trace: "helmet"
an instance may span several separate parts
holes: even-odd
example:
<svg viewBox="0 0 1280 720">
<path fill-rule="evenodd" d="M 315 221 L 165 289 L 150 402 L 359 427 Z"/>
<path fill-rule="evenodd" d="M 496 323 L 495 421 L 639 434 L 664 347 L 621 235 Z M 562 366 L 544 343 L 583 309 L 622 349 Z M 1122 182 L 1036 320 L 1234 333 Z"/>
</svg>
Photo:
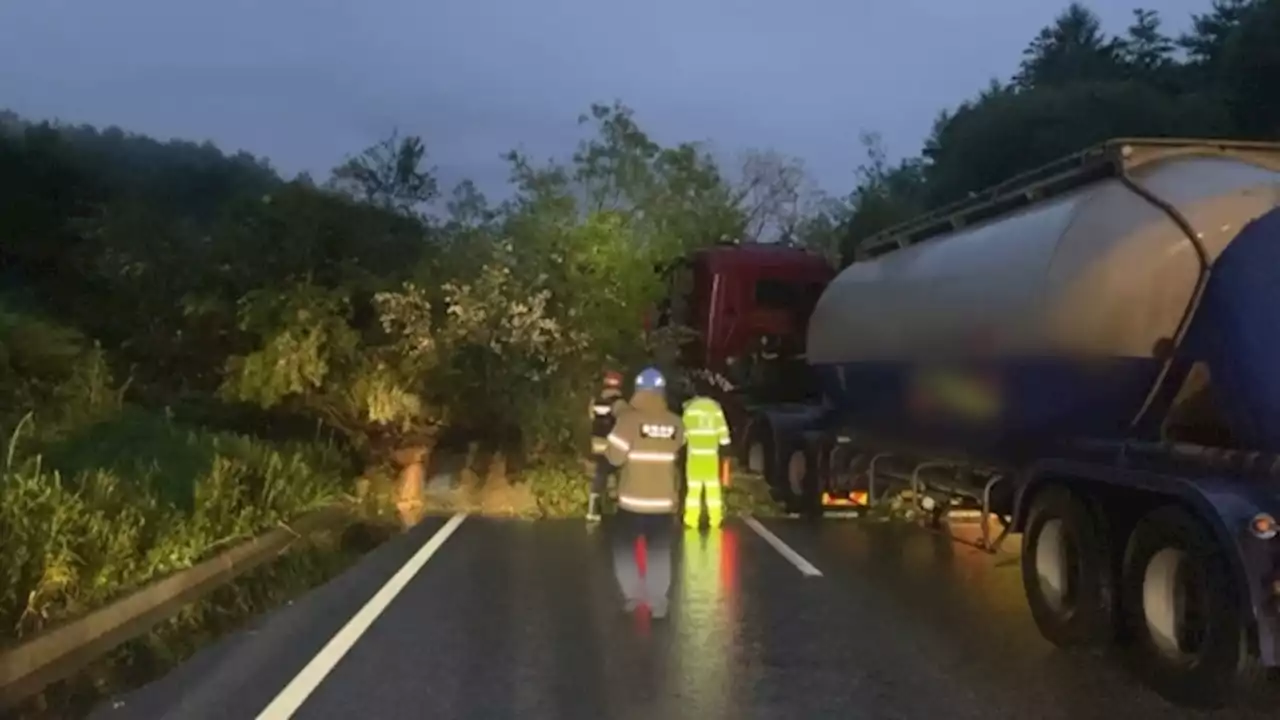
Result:
<svg viewBox="0 0 1280 720">
<path fill-rule="evenodd" d="M 623 381 L 623 377 L 619 372 L 613 371 L 607 371 L 604 375 L 603 383 L 605 387 L 612 388 L 621 388 Z"/>
<path fill-rule="evenodd" d="M 635 389 L 637 392 L 642 391 L 661 391 L 665 390 L 666 380 L 660 371 L 651 367 L 641 371 L 635 380 Z"/>
</svg>

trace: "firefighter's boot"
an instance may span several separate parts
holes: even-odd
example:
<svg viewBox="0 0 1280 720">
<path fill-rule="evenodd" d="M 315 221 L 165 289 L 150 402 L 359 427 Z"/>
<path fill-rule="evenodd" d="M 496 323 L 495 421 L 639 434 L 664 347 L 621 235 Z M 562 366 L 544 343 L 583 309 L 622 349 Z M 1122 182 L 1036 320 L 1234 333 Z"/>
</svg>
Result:
<svg viewBox="0 0 1280 720">
<path fill-rule="evenodd" d="M 718 508 L 713 510 L 708 507 L 707 512 L 707 528 L 717 528 L 724 524 L 724 516 Z"/>
<path fill-rule="evenodd" d="M 701 514 L 698 508 L 689 508 L 684 511 L 683 521 L 685 526 L 690 529 L 698 529 L 700 526 Z"/>
<path fill-rule="evenodd" d="M 597 493 L 590 493 L 586 519 L 588 523 L 595 523 L 601 521 L 601 496 Z"/>
</svg>

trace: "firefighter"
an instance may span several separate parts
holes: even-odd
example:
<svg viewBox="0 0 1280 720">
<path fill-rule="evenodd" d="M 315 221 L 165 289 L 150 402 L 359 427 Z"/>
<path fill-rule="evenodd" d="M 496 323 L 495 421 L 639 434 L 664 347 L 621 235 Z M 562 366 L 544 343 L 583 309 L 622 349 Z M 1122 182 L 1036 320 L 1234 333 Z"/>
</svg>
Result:
<svg viewBox="0 0 1280 720">
<path fill-rule="evenodd" d="M 614 428 L 618 415 L 628 407 L 623 395 L 622 386 L 622 375 L 614 371 L 605 372 L 602 390 L 591 403 L 592 432 L 591 446 L 595 467 L 589 498 L 587 517 L 588 523 L 599 522 L 601 515 L 602 499 L 606 489 L 608 478 L 613 472 L 613 468 L 605 457 L 608 435 Z"/>
<path fill-rule="evenodd" d="M 723 521 L 722 486 L 725 475 L 722 470 L 731 441 L 729 429 L 721 407 L 715 400 L 705 396 L 696 396 L 684 404 L 682 421 L 687 439 L 685 470 L 687 490 L 683 515 L 685 526 L 696 529 L 699 525 L 704 508 L 711 528 L 719 527 Z"/>
<path fill-rule="evenodd" d="M 681 418 L 669 409 L 666 396 L 666 380 L 658 370 L 649 367 L 637 376 L 629 411 L 619 416 L 612 432 L 608 435 L 606 457 L 613 466 L 620 468 L 617 508 L 613 538 L 614 570 L 629 612 L 647 602 L 652 618 L 666 618 L 671 575 L 673 518 L 678 506 L 678 453 L 685 441 Z M 637 537 L 644 537 L 647 549 L 647 570 L 642 585 L 634 550 Z"/>
</svg>

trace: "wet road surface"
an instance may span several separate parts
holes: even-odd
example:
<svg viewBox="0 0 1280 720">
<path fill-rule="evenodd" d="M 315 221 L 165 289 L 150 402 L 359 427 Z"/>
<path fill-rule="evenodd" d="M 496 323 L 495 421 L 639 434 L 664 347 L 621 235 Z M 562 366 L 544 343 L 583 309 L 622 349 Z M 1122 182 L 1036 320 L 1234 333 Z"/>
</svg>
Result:
<svg viewBox="0 0 1280 720">
<path fill-rule="evenodd" d="M 432 537 L 447 521 L 432 519 L 383 546 L 342 577 L 198 655 L 162 680 L 102 706 L 94 718 L 284 718 L 288 713 L 259 715 L 289 687 L 306 686 L 294 718 L 869 718 L 1165 719 L 1207 716 L 1174 708 L 1131 681 L 1112 661 L 1062 653 L 1040 639 L 1025 608 L 1015 556 L 993 557 L 910 526 L 848 522 L 762 521 L 769 531 L 823 574 L 809 577 L 760 534 L 739 520 L 712 534 L 685 533 L 677 543 L 670 618 L 660 621 L 623 613 L 611 571 L 606 528 L 588 532 L 579 521 L 530 523 L 469 518 L 460 524 L 359 637 L 318 682 L 291 682 Z M 1213 717 L 1274 718 L 1277 713 L 1234 709 Z"/>
</svg>

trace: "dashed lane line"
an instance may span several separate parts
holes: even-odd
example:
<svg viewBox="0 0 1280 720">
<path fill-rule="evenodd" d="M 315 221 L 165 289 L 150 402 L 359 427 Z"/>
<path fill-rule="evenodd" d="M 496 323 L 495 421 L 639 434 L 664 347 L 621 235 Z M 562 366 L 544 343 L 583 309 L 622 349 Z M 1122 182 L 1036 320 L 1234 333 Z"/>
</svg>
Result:
<svg viewBox="0 0 1280 720">
<path fill-rule="evenodd" d="M 746 515 L 743 520 L 747 526 L 768 543 L 780 554 L 797 568 L 804 575 L 808 577 L 822 577 L 823 573 L 811 563 L 774 534 L 752 516 Z"/>
<path fill-rule="evenodd" d="M 330 640 L 257 717 L 257 720 L 286 720 L 291 717 L 360 638 L 465 520 L 468 513 L 460 512 L 451 517 L 449 521 L 434 534 Z"/>
</svg>

